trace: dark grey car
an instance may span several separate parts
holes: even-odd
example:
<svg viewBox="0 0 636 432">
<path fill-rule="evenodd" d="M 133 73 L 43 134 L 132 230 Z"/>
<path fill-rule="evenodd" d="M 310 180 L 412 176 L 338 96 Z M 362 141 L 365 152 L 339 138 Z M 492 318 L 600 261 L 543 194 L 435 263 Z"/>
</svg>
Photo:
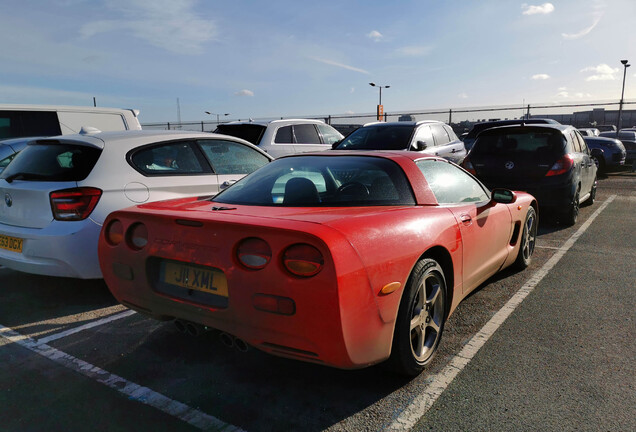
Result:
<svg viewBox="0 0 636 432">
<path fill-rule="evenodd" d="M 590 150 L 593 158 L 597 164 L 600 173 L 608 170 L 622 167 L 625 165 L 626 157 L 626 150 L 622 142 L 616 138 L 596 137 L 592 137 L 584 136 L 584 139 Z"/>
<path fill-rule="evenodd" d="M 636 161 L 636 130 L 632 129 L 621 129 L 618 133 L 614 131 L 601 132 L 600 135 L 602 137 L 612 138 L 616 138 L 620 140 L 623 144 L 625 148 L 626 152 L 626 164 L 630 165 Z"/>
<path fill-rule="evenodd" d="M 396 150 L 417 151 L 428 154 L 443 157 L 456 163 L 460 163 L 466 155 L 464 145 L 449 126 L 442 122 L 436 121 L 421 121 L 415 122 L 403 121 L 401 122 L 382 122 L 367 124 L 354 131 L 333 147 L 337 150 Z"/>
<path fill-rule="evenodd" d="M 480 133 L 473 147 L 464 161 L 464 168 L 476 175 L 488 188 L 504 188 L 527 191 L 537 198 L 540 210 L 550 210 L 556 213 L 561 221 L 568 225 L 574 225 L 578 217 L 580 203 L 586 202 L 593 203 L 595 198 L 597 168 L 590 151 L 582 136 L 574 127 L 562 125 L 538 124 L 534 125 L 508 126 L 489 129 Z"/>
</svg>

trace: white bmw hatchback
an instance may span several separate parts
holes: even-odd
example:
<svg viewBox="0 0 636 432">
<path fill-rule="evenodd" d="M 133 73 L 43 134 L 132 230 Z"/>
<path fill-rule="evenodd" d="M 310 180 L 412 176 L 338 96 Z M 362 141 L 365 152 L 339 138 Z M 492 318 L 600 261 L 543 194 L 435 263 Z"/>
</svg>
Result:
<svg viewBox="0 0 636 432">
<path fill-rule="evenodd" d="M 189 196 L 213 195 L 246 175 L 271 161 L 272 157 L 246 141 L 230 136 L 207 133 L 164 131 L 122 131 L 59 136 L 31 141 L 0 174 L 0 265 L 20 271 L 37 274 L 87 279 L 102 277 L 97 254 L 97 243 L 102 224 L 108 214 L 112 211 L 146 202 Z"/>
</svg>

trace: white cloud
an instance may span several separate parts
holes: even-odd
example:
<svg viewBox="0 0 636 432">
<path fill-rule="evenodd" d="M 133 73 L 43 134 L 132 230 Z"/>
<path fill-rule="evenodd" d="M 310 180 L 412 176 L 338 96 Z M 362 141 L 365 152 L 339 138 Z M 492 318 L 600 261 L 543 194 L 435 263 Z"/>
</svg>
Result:
<svg viewBox="0 0 636 432">
<path fill-rule="evenodd" d="M 545 80 L 550 79 L 550 76 L 547 74 L 536 74 L 531 77 L 532 80 Z"/>
<path fill-rule="evenodd" d="M 594 13 L 593 20 L 592 24 L 588 27 L 582 30 L 577 33 L 562 33 L 562 37 L 569 40 L 578 39 L 590 33 L 598 24 L 603 16 L 604 12 L 600 11 Z"/>
<path fill-rule="evenodd" d="M 459 94 L 458 93 L 458 98 L 463 99 L 467 99 L 468 97 L 469 96 L 465 93 L 463 92 Z"/>
<path fill-rule="evenodd" d="M 581 72 L 593 72 L 593 75 L 588 76 L 585 81 L 595 81 L 612 80 L 616 79 L 615 74 L 619 72 L 619 68 L 612 68 L 606 64 L 600 64 L 596 66 L 587 67 L 581 70 Z"/>
<path fill-rule="evenodd" d="M 367 37 L 377 42 L 381 40 L 383 37 L 383 36 L 379 31 L 375 30 L 374 30 L 367 34 Z"/>
<path fill-rule="evenodd" d="M 418 57 L 428 55 L 433 49 L 429 46 L 408 46 L 400 48 L 395 51 L 400 55 L 410 57 Z"/>
<path fill-rule="evenodd" d="M 365 74 L 369 74 L 371 73 L 367 71 L 359 68 L 336 62 L 331 60 L 312 57 L 308 57 L 311 59 L 315 61 L 334 66 L 353 71 L 358 72 Z"/>
<path fill-rule="evenodd" d="M 554 5 L 550 3 L 546 3 L 537 6 L 533 5 L 522 4 L 523 14 L 526 15 L 543 14 L 547 14 L 552 13 L 555 9 Z"/>
<path fill-rule="evenodd" d="M 120 32 L 128 32 L 152 45 L 177 53 L 190 54 L 202 54 L 204 44 L 216 37 L 217 30 L 215 25 L 212 21 L 198 17 L 193 9 L 194 0 L 106 0 L 106 8 L 121 16 L 116 19 L 89 22 L 80 27 L 80 34 L 87 38 L 103 33 Z"/>
<path fill-rule="evenodd" d="M 254 92 L 250 90 L 244 89 L 234 93 L 237 96 L 245 96 L 252 97 L 254 96 Z"/>
<path fill-rule="evenodd" d="M 557 97 L 567 98 L 569 97 L 569 93 L 567 91 L 563 90 L 557 93 Z"/>
<path fill-rule="evenodd" d="M 355 88 L 353 86 L 350 90 L 350 93 L 354 93 L 355 92 Z"/>
</svg>

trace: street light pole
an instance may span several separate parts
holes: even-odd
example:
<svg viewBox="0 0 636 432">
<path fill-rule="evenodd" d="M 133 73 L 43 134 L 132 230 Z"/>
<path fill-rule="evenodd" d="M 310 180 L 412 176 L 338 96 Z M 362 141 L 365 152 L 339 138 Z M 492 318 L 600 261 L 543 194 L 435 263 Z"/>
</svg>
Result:
<svg viewBox="0 0 636 432">
<path fill-rule="evenodd" d="M 618 138 L 619 134 L 621 127 L 621 121 L 623 104 L 624 92 L 625 84 L 626 72 L 627 68 L 631 66 L 632 65 L 628 64 L 628 60 L 621 60 L 622 65 L 623 63 L 624 69 L 624 73 L 622 85 L 622 90 L 620 102 L 619 106 L 619 110 L 617 124 L 617 136 Z"/>
<path fill-rule="evenodd" d="M 368 84 L 374 87 L 378 87 L 379 89 L 379 103 L 377 107 L 377 119 L 380 121 L 383 113 L 382 98 L 382 88 L 390 88 L 390 85 L 382 86 L 376 84 L 372 82 Z"/>
<path fill-rule="evenodd" d="M 211 115 L 216 115 L 217 121 L 217 126 L 220 122 L 220 116 L 221 114 L 209 112 L 210 111 L 205 111 L 206 114 Z M 223 116 L 227 116 L 231 114 L 229 113 L 224 113 Z"/>
</svg>

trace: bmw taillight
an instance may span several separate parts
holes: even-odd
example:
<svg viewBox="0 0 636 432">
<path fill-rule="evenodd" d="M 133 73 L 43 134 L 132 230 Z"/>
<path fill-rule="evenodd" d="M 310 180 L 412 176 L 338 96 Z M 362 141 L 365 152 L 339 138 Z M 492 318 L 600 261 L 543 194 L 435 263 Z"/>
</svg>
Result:
<svg viewBox="0 0 636 432">
<path fill-rule="evenodd" d="M 137 250 L 141 250 L 147 245 L 148 241 L 148 233 L 146 225 L 142 223 L 136 223 L 131 225 L 127 232 L 127 238 L 128 244 L 131 249 Z"/>
<path fill-rule="evenodd" d="M 55 191 L 50 193 L 50 202 L 54 219 L 62 221 L 77 221 L 86 219 L 94 209 L 98 202 L 102 193 L 101 189 L 89 187 L 82 187 Z"/>
<path fill-rule="evenodd" d="M 476 170 L 475 170 L 473 165 L 467 156 L 463 161 L 462 163 L 462 167 L 467 171 L 474 175 L 477 175 Z"/>
<path fill-rule="evenodd" d="M 554 176 L 563 174 L 568 172 L 574 165 L 574 160 L 571 154 L 566 154 L 558 160 L 550 169 L 546 174 L 546 176 Z"/>
<path fill-rule="evenodd" d="M 321 252 L 313 246 L 306 244 L 296 244 L 287 248 L 283 255 L 283 265 L 289 272 L 297 276 L 308 277 L 316 275 L 323 268 L 324 262 L 324 258 Z"/>
<path fill-rule="evenodd" d="M 123 224 L 118 220 L 114 220 L 109 222 L 104 229 L 104 236 L 107 242 L 112 246 L 116 246 L 121 243 L 124 237 L 124 231 Z"/>
<path fill-rule="evenodd" d="M 240 263 L 246 267 L 253 270 L 259 270 L 265 267 L 270 261 L 272 257 L 272 252 L 269 244 L 260 238 L 253 237 L 251 238 L 247 238 L 241 241 L 238 245 L 236 252 L 237 257 Z"/>
</svg>

